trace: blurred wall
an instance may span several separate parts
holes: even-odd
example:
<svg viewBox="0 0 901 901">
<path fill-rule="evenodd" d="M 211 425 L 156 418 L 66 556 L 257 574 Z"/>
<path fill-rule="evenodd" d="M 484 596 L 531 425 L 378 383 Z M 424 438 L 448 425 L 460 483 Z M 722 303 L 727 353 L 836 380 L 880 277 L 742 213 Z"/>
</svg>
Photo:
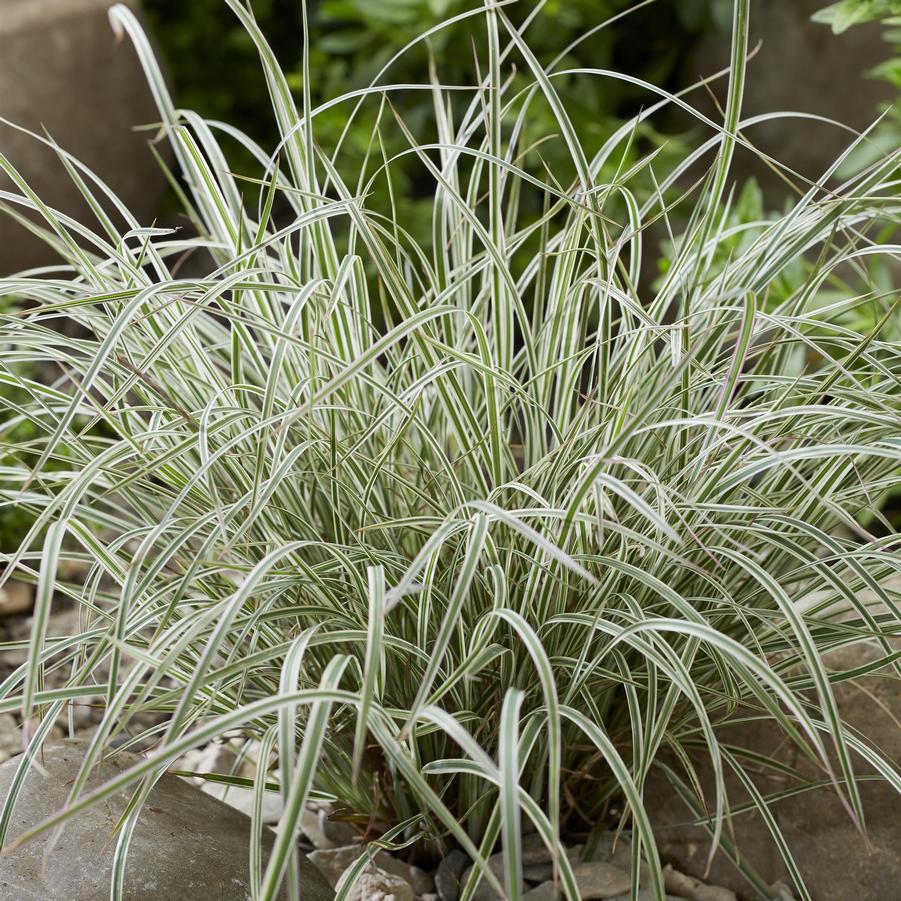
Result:
<svg viewBox="0 0 901 901">
<path fill-rule="evenodd" d="M 45 129 L 56 142 L 92 168 L 129 206 L 142 224 L 149 224 L 156 215 L 165 180 L 146 144 L 154 132 L 133 132 L 133 126 L 156 122 L 159 117 L 129 38 L 117 42 L 106 14 L 112 0 L 0 0 L 0 116 L 40 133 Z M 0 122 L 0 149 L 45 202 L 94 226 L 96 222 L 52 150 Z M 0 211 L 0 274 L 56 261 L 53 253 L 35 237 Z M 10 180 L 0 172 L 0 190 L 11 190 Z M 128 0 L 130 6 L 138 10 L 138 0 Z"/>
<path fill-rule="evenodd" d="M 875 120 L 879 104 L 897 99 L 891 85 L 865 76 L 866 71 L 889 56 L 891 52 L 878 23 L 855 27 L 838 36 L 827 26 L 809 21 L 812 14 L 826 4 L 826 0 L 754 0 L 751 9 L 751 47 L 761 46 L 748 65 L 747 88 L 743 104 L 743 117 L 778 110 L 795 110 L 829 117 L 861 130 Z M 782 119 L 749 129 L 746 136 L 756 146 L 809 179 L 817 179 L 854 137 L 835 126 L 794 119 Z M 701 41 L 687 64 L 686 85 L 729 64 L 729 38 L 708 36 Z M 768 202 L 780 205 L 789 188 L 748 150 L 737 150 L 734 173 L 740 179 L 753 174 L 761 183 Z M 722 114 L 703 89 L 692 94 L 691 100 L 713 118 L 722 122 Z M 725 104 L 726 86 L 725 79 L 711 88 L 721 104 Z"/>
</svg>

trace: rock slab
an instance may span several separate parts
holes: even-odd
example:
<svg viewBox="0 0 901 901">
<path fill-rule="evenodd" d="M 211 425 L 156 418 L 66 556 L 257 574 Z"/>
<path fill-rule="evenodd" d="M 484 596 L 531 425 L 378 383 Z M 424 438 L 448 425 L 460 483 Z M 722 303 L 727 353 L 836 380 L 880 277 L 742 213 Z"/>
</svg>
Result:
<svg viewBox="0 0 901 901">
<path fill-rule="evenodd" d="M 250 819 L 176 776 L 164 775 L 155 785 L 138 821 L 126 863 L 124 900 L 129 901 L 244 901 L 250 898 L 248 851 L 250 836 Z M 47 833 L 0 859 L 0 898 L 22 901 L 93 901 L 108 897 L 115 841 L 111 834 L 131 793 L 124 791 L 90 808 L 69 822 L 51 853 L 43 860 L 50 839 Z M 45 773 L 34 767 L 27 774 L 10 823 L 9 841 L 63 807 L 88 745 L 84 740 L 49 741 L 39 762 Z M 333 901 L 334 893 L 306 857 L 301 857 L 301 890 L 304 901 Z M 134 763 L 137 757 L 121 751 L 114 759 L 102 762 L 90 779 L 89 788 L 94 788 Z M 21 757 L 0 764 L 0 799 L 6 800 Z"/>
<path fill-rule="evenodd" d="M 887 782 L 876 780 L 859 784 L 866 819 L 867 839 L 857 833 L 834 791 L 828 786 L 782 799 L 769 807 L 813 899 L 853 899 L 857 901 L 887 901 L 901 896 L 901 797 Z M 687 808 L 663 779 L 651 779 L 647 791 L 649 812 L 662 859 L 675 862 L 681 871 L 732 890 L 740 896 L 753 894 L 744 878 L 721 850 L 716 852 L 708 877 L 704 877 L 711 840 L 705 829 L 683 825 L 690 816 Z M 887 671 L 835 684 L 834 692 L 843 719 L 897 766 L 901 764 L 901 693 L 895 673 Z M 735 842 L 746 860 L 772 888 L 773 897 L 790 897 L 793 884 L 765 823 L 757 816 L 743 814 L 732 818 Z M 786 742 L 782 733 L 765 722 L 744 724 L 726 731 L 720 739 L 802 770 L 810 779 L 820 776 Z M 880 658 L 883 652 L 874 646 L 860 645 L 831 652 L 825 659 L 828 670 L 847 671 Z M 751 769 L 750 776 L 764 796 L 783 791 L 792 784 L 776 775 Z M 714 798 L 714 780 L 706 761 L 699 757 L 696 764 L 706 799 Z M 738 780 L 726 778 L 731 802 L 736 805 L 749 800 Z M 856 773 L 868 775 L 869 769 L 859 759 L 855 761 Z"/>
</svg>

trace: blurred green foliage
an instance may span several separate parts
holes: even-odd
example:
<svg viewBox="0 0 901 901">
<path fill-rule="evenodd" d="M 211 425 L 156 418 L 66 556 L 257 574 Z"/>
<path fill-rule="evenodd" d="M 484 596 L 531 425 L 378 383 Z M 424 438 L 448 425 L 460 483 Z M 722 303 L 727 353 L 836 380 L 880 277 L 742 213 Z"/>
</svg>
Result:
<svg viewBox="0 0 901 901">
<path fill-rule="evenodd" d="M 545 65 L 571 42 L 614 15 L 638 6 L 633 12 L 587 38 L 557 68 L 587 67 L 613 69 L 672 88 L 689 47 L 701 33 L 714 28 L 729 29 L 732 0 L 659 0 L 644 6 L 632 0 L 548 0 L 527 32 L 531 46 Z M 222 0 L 144 0 L 152 26 L 168 60 L 179 102 L 207 116 L 229 121 L 271 150 L 278 141 L 256 55 L 247 37 Z M 481 9 L 480 0 L 313 0 L 308 5 L 311 57 L 311 90 L 314 103 L 369 85 L 382 66 L 403 46 L 429 28 L 462 12 Z M 477 57 L 482 68 L 486 57 L 483 16 L 474 16 L 440 31 L 408 50 L 379 83 L 423 83 L 432 54 L 441 83 L 472 85 Z M 589 156 L 623 119 L 653 100 L 646 90 L 614 79 L 567 76 L 554 79 Z M 251 0 L 251 8 L 299 96 L 302 89 L 302 14 L 300 0 Z M 407 146 L 390 110 L 384 110 L 376 132 L 379 98 L 371 98 L 351 125 L 337 162 L 347 173 L 360 172 L 367 153 L 390 157 Z M 394 196 L 404 201 L 407 227 L 428 232 L 433 188 L 413 156 L 390 166 Z M 391 103 L 418 140 L 435 140 L 428 130 L 434 118 L 430 93 L 422 91 L 392 92 Z M 525 161 L 526 168 L 566 181 L 568 156 L 561 143 L 550 141 Z M 351 104 L 342 104 L 316 117 L 315 133 L 318 144 L 330 152 L 346 124 Z M 531 117 L 523 144 L 556 131 L 551 111 Z M 535 8 L 534 1 L 506 5 L 503 12 L 518 26 Z M 643 147 L 661 143 L 661 137 L 648 126 L 637 136 Z M 526 75 L 515 75 L 525 85 Z"/>
<path fill-rule="evenodd" d="M 11 553 L 18 547 L 22 539 L 34 522 L 34 515 L 23 508 L 14 500 L 16 479 L 20 477 L 18 447 L 34 438 L 36 434 L 34 427 L 26 423 L 19 423 L 12 427 L 0 421 L 0 484 L 4 490 L 4 497 L 0 498 L 0 554 Z M 7 401 L 13 404 L 24 403 L 27 399 L 24 392 L 11 391 L 5 384 L 0 397 L 5 408 Z"/>
<path fill-rule="evenodd" d="M 559 68 L 591 67 L 617 70 L 671 88 L 678 84 L 683 59 L 699 35 L 713 30 L 727 32 L 731 26 L 732 0 L 658 0 L 645 4 L 632 0 L 546 0 L 528 32 L 529 44 L 545 64 L 566 45 L 612 16 L 632 10 L 573 49 Z M 229 122 L 271 150 L 279 141 L 256 51 L 224 0 L 143 0 L 147 15 L 168 63 L 179 103 L 208 117 Z M 482 6 L 481 0 L 308 0 L 311 57 L 311 91 L 314 104 L 352 90 L 367 87 L 383 65 L 408 42 L 445 19 Z M 647 92 L 620 80 L 570 77 L 554 79 L 589 155 L 620 121 L 651 101 Z M 475 56 L 484 61 L 484 33 L 480 15 L 441 30 L 405 53 L 381 83 L 423 82 L 431 52 L 437 62 L 437 75 L 444 84 L 472 84 Z M 303 19 L 301 0 L 247 0 L 294 87 L 300 92 Z M 886 37 L 901 48 L 901 0 L 826 0 L 813 18 L 840 32 L 860 23 L 881 19 L 888 27 Z M 338 163 L 349 172 L 359 171 L 366 152 L 371 152 L 378 102 L 373 98 L 354 121 L 344 141 Z M 433 117 L 429 93 L 409 91 L 391 94 L 391 102 L 418 139 Z M 410 156 L 391 170 L 394 192 L 406 202 L 431 195 L 431 184 L 416 182 L 419 166 Z M 345 126 L 350 104 L 333 107 L 316 119 L 316 138 L 321 147 L 331 150 Z M 406 146 L 388 110 L 378 134 L 389 157 Z M 542 159 L 530 158 L 528 167 L 553 171 L 567 155 L 552 142 L 542 147 Z M 901 87 L 901 52 L 870 72 Z M 517 25 L 536 9 L 537 0 L 519 0 L 504 6 L 504 13 Z M 555 129 L 549 110 L 544 119 L 535 115 L 526 138 L 544 136 Z M 897 136 L 896 122 L 879 130 L 874 149 Z M 427 227 L 428 212 L 422 203 L 419 216 L 413 216 L 413 226 Z M 648 127 L 638 138 L 659 143 L 661 137 Z M 238 151 L 231 162 L 241 169 L 242 155 Z"/>
<path fill-rule="evenodd" d="M 207 116 L 224 119 L 266 144 L 276 138 L 265 88 L 254 47 L 223 0 L 143 0 L 158 41 L 166 55 L 181 103 Z M 382 65 L 406 43 L 445 19 L 481 7 L 479 0 L 310 0 L 308 5 L 314 102 L 367 85 Z M 571 56 L 571 64 L 618 69 L 662 83 L 671 79 L 686 49 L 700 31 L 728 27 L 732 0 L 659 0 L 632 13 L 588 39 Z M 530 45 L 546 61 L 580 35 L 614 15 L 637 5 L 635 0 L 548 0 L 529 32 Z M 285 70 L 299 78 L 302 36 L 301 0 L 251 0 L 249 4 Z M 477 16 L 436 33 L 430 40 L 445 83 L 471 79 L 474 40 L 479 42 L 481 24 Z M 597 126 L 599 114 L 623 114 L 628 107 L 646 100 L 635 88 L 605 85 L 602 90 L 578 94 L 585 125 Z M 391 81 L 423 81 L 424 45 L 419 45 L 392 68 Z M 533 1 L 506 5 L 505 12 L 517 25 L 536 7 Z M 429 98 L 421 95 L 411 102 L 427 114 Z M 327 145 L 327 127 L 318 136 Z"/>
<path fill-rule="evenodd" d="M 814 16 L 814 20 L 830 25 L 835 33 L 840 33 L 855 25 L 878 21 L 884 26 L 884 38 L 892 48 L 892 54 L 885 60 L 869 70 L 868 74 L 892 84 L 896 90 L 901 91 L 901 0 L 841 0 L 821 10 Z M 880 155 L 893 150 L 901 144 L 901 112 L 896 102 L 886 110 L 886 116 L 872 134 L 870 144 L 855 156 L 845 170 L 860 170 L 877 159 Z M 894 530 L 901 528 L 901 485 L 889 492 L 884 502 L 884 514 Z M 872 280 L 887 294 L 893 292 L 895 281 L 891 272 L 886 271 L 887 262 L 883 261 L 879 267 L 870 267 Z M 901 340 L 901 326 L 896 316 L 888 324 L 894 329 L 883 340 Z M 897 235 L 893 222 L 886 226 L 888 233 L 885 237 Z M 865 524 L 868 528 L 874 528 L 868 520 Z M 877 313 L 873 312 L 874 325 Z"/>
<path fill-rule="evenodd" d="M 17 374 L 20 378 L 24 368 L 30 376 L 34 367 L 7 365 L 8 355 L 2 352 L 8 349 L 0 346 L 0 447 L 0 554 L 11 553 L 20 543 L 23 537 L 34 521 L 34 516 L 17 504 L 16 497 L 23 480 L 23 450 L 38 434 L 33 424 L 19 416 L 19 408 L 28 402 L 28 392 L 17 383 Z M 8 300 L 0 298 L 0 318 L 12 312 L 13 308 Z"/>
<path fill-rule="evenodd" d="M 878 20 L 886 20 L 894 16 L 901 15 L 901 0 L 840 0 L 817 12 L 813 17 L 815 21 L 823 22 L 830 25 L 835 33 L 840 33 L 855 25 Z"/>
<path fill-rule="evenodd" d="M 853 26 L 869 22 L 880 21 L 886 28 L 884 34 L 885 40 L 891 45 L 893 52 L 892 56 L 869 70 L 869 76 L 890 82 L 896 89 L 901 90 L 901 0 L 842 0 L 822 9 L 813 16 L 814 21 L 829 25 L 835 33 L 842 33 Z"/>
</svg>

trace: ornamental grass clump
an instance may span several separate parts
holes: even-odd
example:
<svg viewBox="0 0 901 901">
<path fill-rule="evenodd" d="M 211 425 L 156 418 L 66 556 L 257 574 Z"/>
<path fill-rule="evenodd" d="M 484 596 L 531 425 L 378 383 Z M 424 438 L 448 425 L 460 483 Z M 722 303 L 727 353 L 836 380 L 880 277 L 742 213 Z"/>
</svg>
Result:
<svg viewBox="0 0 901 901">
<path fill-rule="evenodd" d="M 735 719 L 768 721 L 844 801 L 851 829 L 866 825 L 856 776 L 863 763 L 899 790 L 897 768 L 841 720 L 832 685 L 896 662 L 898 538 L 880 509 L 901 465 L 897 297 L 874 268 L 897 260 L 898 152 L 841 184 L 828 172 L 815 184 L 785 172 L 800 192 L 783 215 L 736 221 L 730 164 L 737 147 L 749 153 L 757 120 L 741 120 L 749 0 L 736 0 L 727 103 L 721 123 L 694 113 L 707 136 L 673 171 L 660 172 L 633 139 L 647 118 L 691 99 L 647 86 L 647 107 L 588 159 L 554 88 L 559 78 L 603 81 L 620 75 L 540 63 L 529 50 L 529 28 L 541 28 L 541 4 L 518 30 L 497 3 L 467 12 L 477 46 L 473 85 L 442 85 L 439 63 L 420 85 L 392 85 L 389 77 L 331 103 L 381 105 L 380 129 L 401 129 L 434 195 L 431 235 L 408 233 L 376 128 L 368 166 L 352 183 L 340 175 L 340 147 L 320 147 L 308 90 L 297 105 L 246 5 L 226 0 L 258 48 L 282 142 L 265 151 L 228 126 L 174 107 L 145 36 L 127 7 L 113 7 L 112 24 L 134 42 L 157 100 L 176 190 L 191 224 L 178 232 L 137 222 L 100 179 L 61 149 L 58 157 L 95 213 L 91 226 L 47 207 L 1 156 L 16 189 L 1 196 L 13 216 L 35 211 L 61 265 L 0 281 L 19 308 L 1 314 L 5 380 L 26 391 L 4 415 L 34 430 L 2 472 L 4 500 L 30 511 L 35 523 L 3 572 L 38 585 L 29 657 L 1 686 L 0 705 L 29 723 L 26 768 L 59 716 L 87 699 L 103 709 L 68 807 L 39 828 L 54 828 L 125 785 L 136 802 L 120 824 L 113 898 L 121 896 L 128 839 L 153 780 L 189 750 L 227 733 L 260 743 L 254 830 L 260 836 L 263 792 L 279 791 L 285 808 L 268 864 L 255 841 L 249 852 L 254 898 L 272 899 L 283 881 L 296 896 L 298 818 L 310 797 L 326 798 L 389 846 L 461 847 L 476 864 L 463 901 L 482 878 L 514 900 L 520 895 L 520 832 L 528 822 L 554 851 L 562 891 L 579 897 L 561 838 L 619 824 L 633 829 L 633 897 L 639 886 L 639 850 L 649 863 L 646 887 L 663 899 L 662 873 L 643 799 L 651 775 L 668 778 L 732 854 L 729 775 L 780 764 L 720 739 Z M 527 174 L 521 137 L 533 106 L 551 109 L 572 170 Z M 412 89 L 432 94 L 431 135 L 414 135 L 391 102 Z M 101 788 L 85 788 L 100 757 L 128 747 L 149 748 L 144 758 Z M 853 671 L 826 671 L 825 652 L 867 643 L 882 653 Z M 79 634 L 47 637 L 51 607 L 69 597 L 81 610 Z M 60 374 L 51 385 L 17 375 L 19 367 L 50 359 Z M 227 152 L 238 144 L 258 161 L 258 172 L 232 172 Z M 808 897 L 790 849 L 766 817 L 801 897 Z M 513 66 L 531 73 L 531 88 L 511 96 L 507 76 Z M 653 280 L 645 264 L 665 238 L 672 250 Z M 367 212 L 373 194 L 392 197 L 389 218 Z M 702 798 L 694 770 L 701 757 L 714 776 Z M 485 865 L 496 846 L 505 852 L 501 877 Z M 5 845 L 13 792 L 0 817 Z"/>
</svg>

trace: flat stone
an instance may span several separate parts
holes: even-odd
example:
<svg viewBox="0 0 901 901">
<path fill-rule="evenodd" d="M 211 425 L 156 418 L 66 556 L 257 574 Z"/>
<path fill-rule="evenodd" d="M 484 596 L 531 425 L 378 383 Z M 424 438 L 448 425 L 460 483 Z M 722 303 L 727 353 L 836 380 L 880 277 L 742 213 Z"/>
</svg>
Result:
<svg viewBox="0 0 901 901">
<path fill-rule="evenodd" d="M 322 821 L 324 817 L 324 811 L 307 806 L 301 813 L 300 823 L 303 833 L 316 850 L 328 850 L 336 848 L 337 844 L 328 837 L 322 825 Z"/>
<path fill-rule="evenodd" d="M 0 618 L 0 633 L 3 641 L 23 643 L 19 649 L 0 651 L 0 667 L 16 667 L 26 662 L 28 658 L 27 642 L 30 638 L 34 620 L 33 615 L 23 615 Z M 80 620 L 80 610 L 76 607 L 71 607 L 65 602 L 59 604 L 55 598 L 47 623 L 47 637 L 59 637 L 75 635 L 83 631 L 83 625 Z M 45 688 L 60 687 L 67 682 L 71 674 L 64 666 L 45 673 Z M 99 665 L 94 674 L 99 682 L 107 675 L 106 662 Z M 0 236 L 3 235 L 3 217 L 0 215 Z M 2 136 L 0 136 L 0 149 L 2 149 Z M 88 698 L 78 703 L 86 703 Z"/>
<path fill-rule="evenodd" d="M 338 819 L 332 819 L 332 810 L 330 805 L 317 802 L 310 802 L 301 815 L 301 828 L 309 842 L 318 850 L 325 850 L 348 846 L 359 843 L 360 836 L 350 823 L 344 822 Z"/>
<path fill-rule="evenodd" d="M 832 788 L 822 788 L 785 798 L 769 806 L 813 898 L 876 901 L 897 897 L 901 878 L 901 797 L 881 779 L 859 784 L 866 819 L 867 839 L 858 833 Z M 705 829 L 683 825 L 690 816 L 688 809 L 662 778 L 651 778 L 645 796 L 662 858 L 675 862 L 679 870 L 739 894 L 753 895 L 746 880 L 721 850 L 715 853 L 709 874 L 704 877 L 711 840 Z M 891 672 L 837 683 L 833 688 L 844 719 L 890 759 L 901 762 L 901 694 L 896 677 Z M 733 816 L 731 824 L 740 853 L 768 885 L 781 881 L 787 891 L 794 885 L 763 821 L 753 812 Z M 786 742 L 782 733 L 769 723 L 750 723 L 721 730 L 721 740 L 777 760 L 820 778 Z M 826 655 L 827 668 L 844 671 L 881 656 L 881 650 L 867 645 L 859 645 Z M 764 796 L 790 787 L 791 781 L 753 766 L 747 772 Z M 707 803 L 712 803 L 714 780 L 708 764 L 700 756 L 695 762 Z M 726 778 L 731 805 L 743 804 L 749 798 L 740 783 L 731 774 Z M 855 762 L 856 772 L 862 775 L 872 772 L 860 761 Z"/>
<path fill-rule="evenodd" d="M 331 847 L 339 847 L 349 845 L 359 841 L 359 833 L 350 823 L 342 821 L 334 812 L 331 805 L 327 803 L 321 803 L 317 805 L 310 804 L 308 809 L 316 814 L 318 821 L 318 829 L 324 842 L 329 842 Z"/>
<path fill-rule="evenodd" d="M 247 816 L 251 816 L 255 799 L 254 789 L 243 786 L 232 786 L 211 782 L 205 782 L 201 788 L 203 792 L 219 800 Z M 278 793 L 267 791 L 263 795 L 262 816 L 262 823 L 269 825 L 273 825 L 279 822 L 284 809 L 282 798 Z"/>
<path fill-rule="evenodd" d="M 104 698 L 99 695 L 92 697 L 83 697 L 74 703 L 67 704 L 57 718 L 57 724 L 65 730 L 69 726 L 70 714 L 73 726 L 79 733 L 83 733 L 92 726 L 97 724 L 102 717 Z"/>
<path fill-rule="evenodd" d="M 541 837 L 538 833 L 529 833 L 522 838 L 521 853 L 523 865 L 523 876 L 528 881 L 541 883 L 553 877 L 553 855 Z M 580 858 L 583 848 L 582 844 L 566 848 L 567 856 L 571 863 L 576 863 Z"/>
<path fill-rule="evenodd" d="M 582 899 L 601 899 L 629 890 L 631 883 L 629 873 L 617 866 L 601 861 L 588 861 L 574 864 L 573 871 Z M 483 878 L 473 897 L 473 901 L 496 901 L 502 896 Z M 523 842 L 523 859 L 528 858 L 531 862 L 528 866 L 536 866 L 539 858 L 542 854 L 532 836 L 527 836 Z M 491 856 L 488 861 L 489 867 L 503 884 L 504 876 L 503 853 L 498 853 Z M 465 885 L 473 868 L 469 867 L 463 875 L 460 884 Z M 541 846 L 544 850 L 544 856 L 550 856 L 542 841 Z M 547 892 L 548 888 L 543 888 L 541 892 Z M 533 837 L 540 840 L 537 835 Z"/>
<path fill-rule="evenodd" d="M 225 775 L 232 774 L 235 770 L 238 759 L 238 754 L 236 750 L 229 742 L 212 742 L 203 748 L 199 749 L 193 768 L 196 772 L 205 773 L 213 773 Z M 253 776 L 253 771 L 249 772 L 237 772 L 238 775 Z"/>
<path fill-rule="evenodd" d="M 376 862 L 380 868 L 403 879 L 410 884 L 416 895 L 420 896 L 433 893 L 435 889 L 435 884 L 432 876 L 420 868 L 406 863 L 390 855 L 386 854 Z"/>
<path fill-rule="evenodd" d="M 196 749 L 183 756 L 177 763 L 176 768 L 202 774 L 234 775 L 253 779 L 256 773 L 256 762 L 252 754 L 239 759 L 240 743 L 227 742 L 212 742 L 202 748 Z M 251 817 L 255 800 L 255 792 L 253 788 L 225 784 L 204 779 L 198 776 L 193 781 L 201 790 L 245 814 Z M 263 796 L 262 813 L 262 822 L 268 825 L 274 825 L 280 820 L 284 807 L 280 793 L 266 791 Z"/>
<path fill-rule="evenodd" d="M 589 899 L 610 899 L 619 896 L 628 897 L 631 882 L 629 874 L 618 868 L 604 862 L 594 861 L 580 863 L 574 867 L 574 873 L 581 898 L 585 901 Z M 555 901 L 565 896 L 558 883 L 548 880 L 523 895 L 523 901 Z"/>
<path fill-rule="evenodd" d="M 154 786 L 134 832 L 126 864 L 124 899 L 128 901 L 160 901 L 164 898 L 195 901 L 246 901 L 250 896 L 248 854 L 251 821 L 237 811 L 202 792 L 186 780 L 166 774 Z M 98 803 L 69 821 L 45 862 L 50 834 L 45 833 L 0 860 L 0 897 L 25 901 L 94 901 L 108 897 L 115 843 L 112 832 L 132 792 L 126 790 Z M 64 806 L 88 744 L 77 739 L 47 742 L 40 763 L 45 774 L 33 766 L 27 774 L 10 822 L 10 841 Z M 305 901 L 333 901 L 333 892 L 305 856 L 301 856 L 301 890 Z M 136 756 L 122 751 L 112 759 L 102 762 L 91 776 L 87 789 L 95 788 L 138 760 Z M 0 798 L 6 799 L 19 760 L 15 758 L 0 765 Z M 271 848 L 272 837 L 266 835 L 264 853 Z"/>
<path fill-rule="evenodd" d="M 780 881 L 777 881 L 770 886 L 770 892 L 772 896 L 772 901 L 795 901 L 795 896 L 789 887 L 784 883 Z"/>
<path fill-rule="evenodd" d="M 632 838 L 630 830 L 621 830 L 620 832 L 610 831 L 603 834 L 595 844 L 589 859 L 595 861 L 600 861 L 611 864 L 627 872 L 631 872 Z M 640 859 L 639 868 L 640 885 L 648 885 L 650 878 L 650 871 L 645 859 Z"/>
<path fill-rule="evenodd" d="M 551 853 L 541 836 L 537 833 L 532 833 L 522 837 L 521 846 L 521 855 L 523 866 L 544 863 L 550 861 L 552 857 Z"/>
<path fill-rule="evenodd" d="M 142 226 L 153 224 L 166 179 L 146 145 L 155 132 L 135 131 L 135 126 L 157 123 L 160 118 L 133 46 L 128 39 L 117 41 L 107 18 L 111 0 L 2 0 L 0 16 L 0 116 L 40 134 L 46 130 L 60 146 L 94 170 L 125 202 Z M 99 229 L 84 200 L 52 149 L 7 125 L 0 125 L 0 148 L 45 203 Z M 58 260 L 46 245 L 4 214 L 0 218 L 0 275 Z M 139 0 L 126 0 L 133 11 L 140 12 Z M 0 178 L 0 189 L 11 188 L 5 173 Z"/>
<path fill-rule="evenodd" d="M 358 844 L 337 848 L 319 849 L 309 854 L 309 859 L 317 868 L 330 885 L 334 888 L 347 868 L 362 854 L 362 847 Z"/>
<path fill-rule="evenodd" d="M 639 889 L 637 896 L 637 901 L 657 901 L 653 891 L 649 889 Z M 604 900 L 607 901 L 631 901 L 631 894 L 625 893 Z M 680 896 L 665 894 L 666 901 L 686 901 Z"/>
</svg>

